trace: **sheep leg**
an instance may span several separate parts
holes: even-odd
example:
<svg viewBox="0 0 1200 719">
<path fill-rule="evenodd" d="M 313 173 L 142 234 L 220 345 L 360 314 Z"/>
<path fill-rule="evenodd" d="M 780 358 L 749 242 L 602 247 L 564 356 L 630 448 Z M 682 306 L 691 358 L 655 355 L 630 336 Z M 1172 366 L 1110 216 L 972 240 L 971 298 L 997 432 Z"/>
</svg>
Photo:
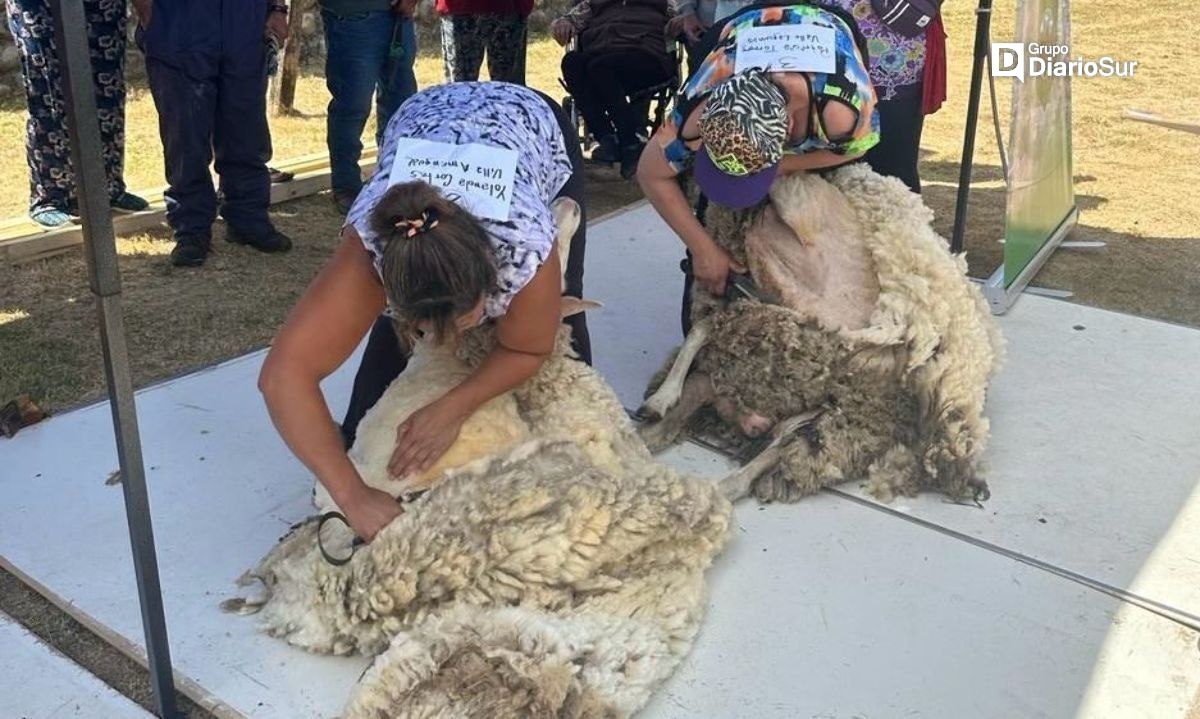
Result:
<svg viewBox="0 0 1200 719">
<path fill-rule="evenodd" d="M 565 288 L 565 274 L 567 270 L 571 241 L 580 223 L 582 214 L 579 204 L 574 200 L 568 197 L 559 197 L 551 203 L 551 209 L 556 225 L 556 244 Z"/>
<path fill-rule="evenodd" d="M 732 502 L 736 502 L 750 495 L 756 481 L 778 466 L 783 456 L 784 447 L 791 441 L 793 435 L 802 427 L 820 416 L 822 410 L 813 410 L 792 417 L 777 424 L 773 432 L 774 438 L 771 443 L 747 464 L 719 481 L 719 486 L 723 494 Z"/>
<path fill-rule="evenodd" d="M 659 422 L 674 405 L 679 401 L 686 378 L 697 355 L 708 340 L 711 325 L 706 321 L 700 321 L 693 326 L 679 352 L 665 380 L 655 393 L 643 403 L 636 414 L 638 419 L 650 422 Z"/>
<path fill-rule="evenodd" d="M 651 453 L 658 453 L 673 444 L 694 414 L 713 400 L 714 392 L 709 375 L 702 373 L 695 373 L 687 377 L 680 395 L 679 402 L 657 423 L 642 425 L 637 432 Z"/>
</svg>

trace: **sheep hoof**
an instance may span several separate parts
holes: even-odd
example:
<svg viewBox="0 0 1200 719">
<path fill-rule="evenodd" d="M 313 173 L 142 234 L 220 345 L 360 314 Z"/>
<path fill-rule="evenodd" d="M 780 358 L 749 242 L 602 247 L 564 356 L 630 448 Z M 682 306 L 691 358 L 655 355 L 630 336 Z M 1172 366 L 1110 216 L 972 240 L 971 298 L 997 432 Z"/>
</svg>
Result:
<svg viewBox="0 0 1200 719">
<path fill-rule="evenodd" d="M 634 417 L 637 421 L 647 423 L 657 423 L 661 421 L 665 413 L 663 410 L 658 409 L 653 400 L 655 398 L 651 398 L 634 412 Z"/>
<path fill-rule="evenodd" d="M 249 601 L 241 597 L 236 597 L 223 601 L 220 605 L 220 610 L 225 613 L 241 615 L 249 615 L 257 613 L 261 610 L 263 603 Z"/>
<path fill-rule="evenodd" d="M 984 502 L 989 500 L 991 495 L 989 487 L 985 480 L 975 478 L 968 480 L 968 487 L 973 493 L 973 499 L 977 502 Z"/>
</svg>

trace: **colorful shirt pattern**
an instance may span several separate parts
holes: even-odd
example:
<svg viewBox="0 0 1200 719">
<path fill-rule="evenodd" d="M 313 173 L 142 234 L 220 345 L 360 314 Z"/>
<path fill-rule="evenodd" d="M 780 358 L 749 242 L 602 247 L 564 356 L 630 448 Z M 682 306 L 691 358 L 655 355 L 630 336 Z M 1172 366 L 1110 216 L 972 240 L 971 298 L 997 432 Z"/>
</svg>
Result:
<svg viewBox="0 0 1200 719">
<path fill-rule="evenodd" d="M 826 0 L 852 14 L 867 42 L 870 64 L 870 76 L 881 101 L 892 100 L 900 89 L 912 87 L 922 82 L 923 78 L 926 52 L 926 40 L 923 35 L 915 38 L 908 38 L 888 28 L 875 13 L 870 0 Z"/>
<path fill-rule="evenodd" d="M 854 135 L 846 141 L 831 141 L 816 133 L 784 149 L 792 155 L 821 150 L 857 155 L 878 143 L 879 125 L 875 94 L 866 65 L 855 43 L 853 31 L 841 18 L 820 8 L 808 5 L 768 6 L 745 11 L 730 20 L 721 33 L 715 47 L 686 82 L 675 105 L 668 131 L 680 129 L 698 103 L 715 87 L 733 75 L 735 70 L 738 32 L 751 27 L 810 23 L 831 28 L 836 32 L 837 73 L 807 73 L 814 98 L 825 96 L 845 101 L 860 113 L 869 113 L 869 123 L 860 123 Z M 667 159 L 677 172 L 683 172 L 690 166 L 694 152 L 677 136 L 665 149 Z"/>
<path fill-rule="evenodd" d="M 381 273 L 381 263 L 387 238 L 376 235 L 370 227 L 370 215 L 389 186 L 390 175 L 399 137 L 461 144 L 478 143 L 519 152 L 508 222 L 480 219 L 491 239 L 498 275 L 497 289 L 485 299 L 484 315 L 487 320 L 504 316 L 514 296 L 531 281 L 552 250 L 556 229 L 549 206 L 572 174 L 572 167 L 557 118 L 545 98 L 522 86 L 493 82 L 459 82 L 430 88 L 412 96 L 396 111 L 388 125 L 375 173 L 357 198 L 347 217 L 345 225 L 354 227 L 374 261 L 376 271 Z"/>
</svg>

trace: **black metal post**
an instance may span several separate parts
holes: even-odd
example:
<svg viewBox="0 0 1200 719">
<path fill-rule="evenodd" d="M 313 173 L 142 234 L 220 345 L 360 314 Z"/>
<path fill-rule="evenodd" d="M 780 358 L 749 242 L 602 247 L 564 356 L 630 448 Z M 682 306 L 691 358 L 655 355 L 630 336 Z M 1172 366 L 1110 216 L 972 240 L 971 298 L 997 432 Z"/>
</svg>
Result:
<svg viewBox="0 0 1200 719">
<path fill-rule="evenodd" d="M 984 67 L 990 44 L 990 25 L 992 0 L 979 0 L 974 49 L 974 60 L 973 64 L 958 188 L 955 210 L 955 217 L 950 250 L 958 254 L 964 250 L 964 238 L 970 186 L 972 175 L 973 156 Z"/>
<path fill-rule="evenodd" d="M 121 479 L 145 637 L 150 675 L 158 717 L 173 719 L 178 715 L 137 419 L 120 298 L 121 287 L 98 120 L 83 0 L 50 0 L 54 21 L 56 47 L 64 93 L 74 175 L 91 290 L 96 298 L 106 377 L 120 464 Z"/>
</svg>

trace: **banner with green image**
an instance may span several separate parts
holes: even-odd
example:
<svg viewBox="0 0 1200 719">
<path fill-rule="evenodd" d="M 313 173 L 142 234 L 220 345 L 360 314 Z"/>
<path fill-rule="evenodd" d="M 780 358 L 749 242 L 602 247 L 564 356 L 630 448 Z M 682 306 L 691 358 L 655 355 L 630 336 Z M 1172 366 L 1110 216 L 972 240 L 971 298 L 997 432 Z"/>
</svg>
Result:
<svg viewBox="0 0 1200 719">
<path fill-rule="evenodd" d="M 1075 206 L 1071 135 L 1070 77 L 1039 76 L 1014 79 L 1005 230 L 1004 287 L 1010 287 L 1030 262 L 1065 222 L 1073 221 Z M 1035 43 L 1041 46 L 1069 47 L 1070 35 L 1069 0 L 1023 0 L 1018 6 L 1015 40 L 1025 46 Z"/>
</svg>

